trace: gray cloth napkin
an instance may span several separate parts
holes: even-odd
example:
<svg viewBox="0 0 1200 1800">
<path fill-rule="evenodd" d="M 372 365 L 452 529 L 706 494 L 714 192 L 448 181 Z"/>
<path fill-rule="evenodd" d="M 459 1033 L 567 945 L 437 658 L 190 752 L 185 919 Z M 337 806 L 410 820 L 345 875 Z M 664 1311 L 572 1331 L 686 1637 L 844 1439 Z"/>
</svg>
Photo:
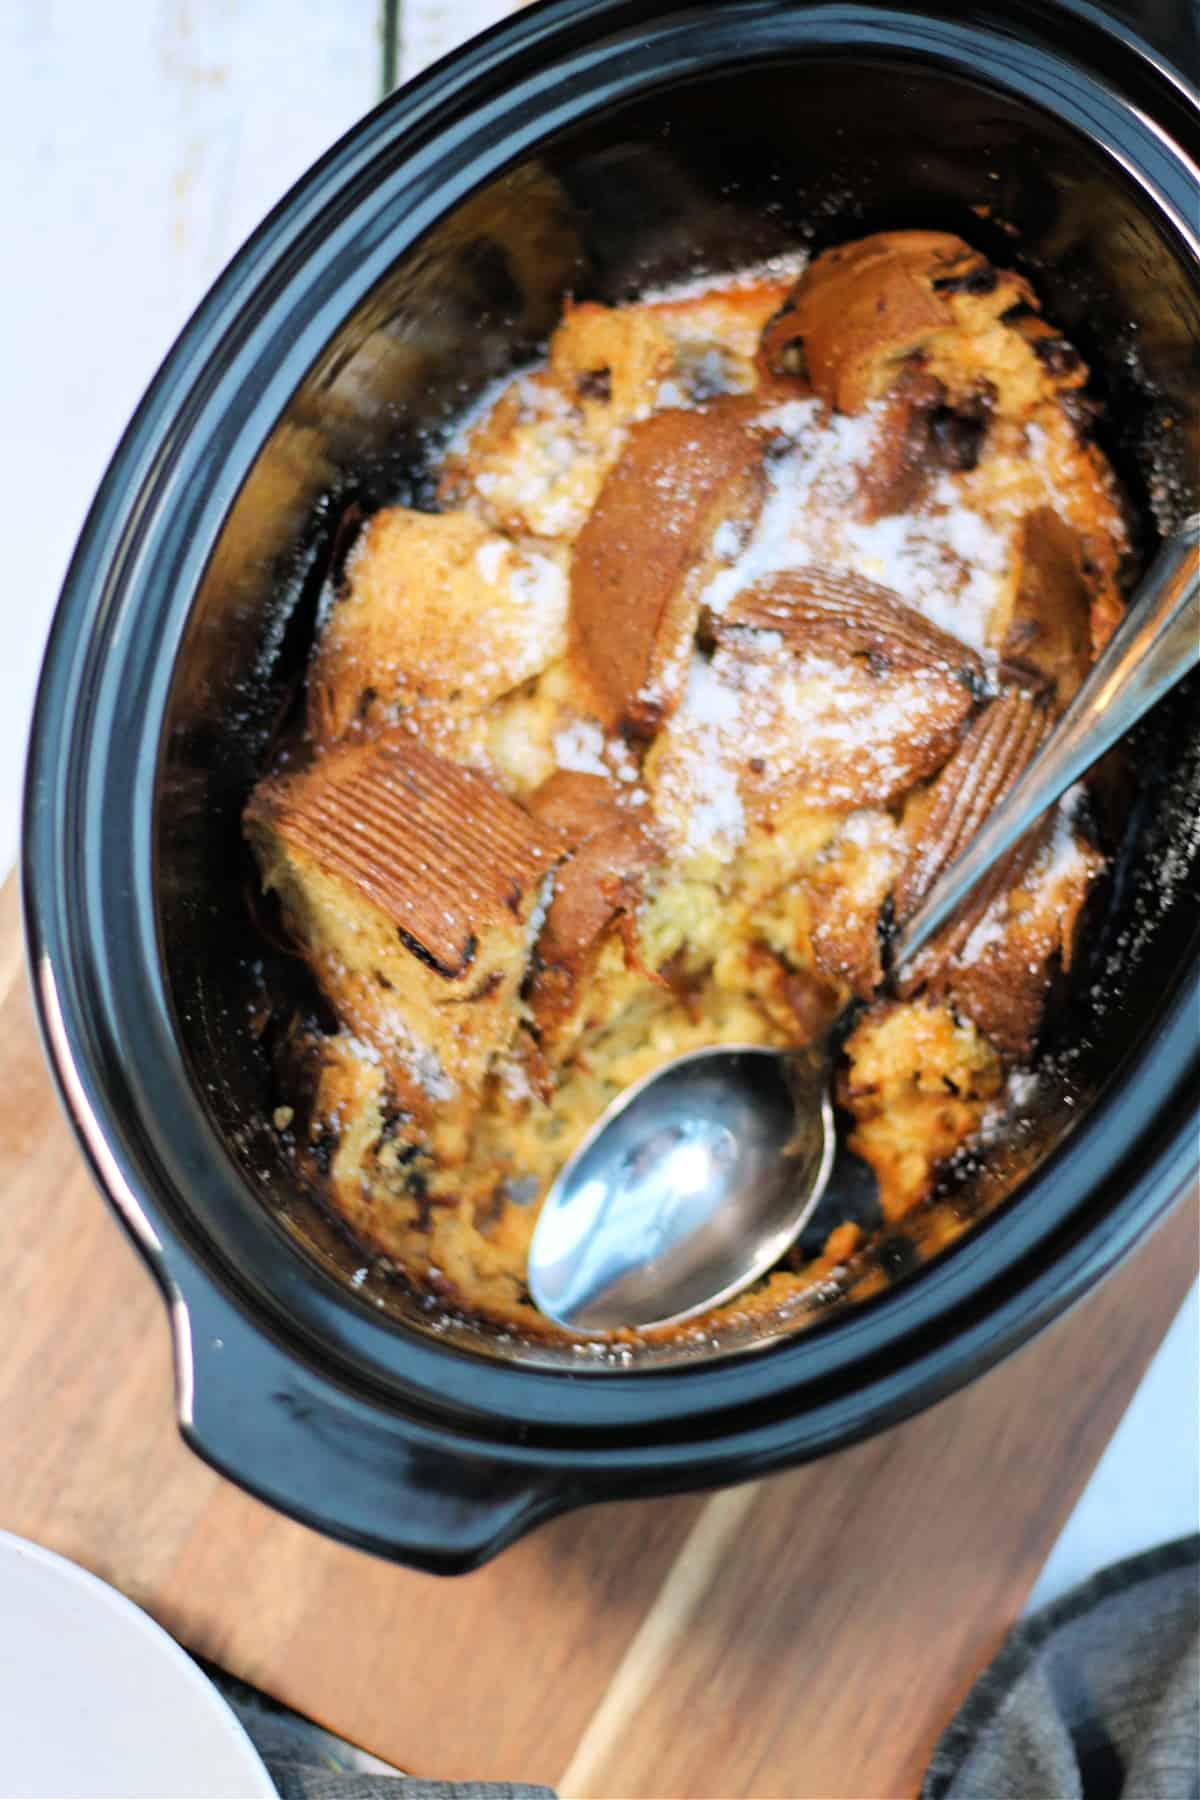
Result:
<svg viewBox="0 0 1200 1800">
<path fill-rule="evenodd" d="M 921 1791 L 921 1800 L 1196 1800 L 1200 1793 L 1200 1538 L 1191 1536 L 1115 1565 L 1017 1627 L 969 1696 L 937 1747 Z"/>
<path fill-rule="evenodd" d="M 406 1777 L 328 1772 L 305 1765 L 268 1761 L 268 1769 L 279 1790 L 281 1800 L 555 1800 L 552 1789 L 505 1783 L 451 1783 Z"/>
<path fill-rule="evenodd" d="M 926 1776 L 919 1800 L 1200 1800 L 1200 1537 L 1172 1543 L 1110 1568 L 1016 1628 L 942 1737 Z M 283 1800 L 556 1800 L 549 1788 L 505 1783 L 450 1783 L 355 1770 L 348 1748 L 247 1687 L 209 1668 L 258 1748 Z"/>
<path fill-rule="evenodd" d="M 253 1742 L 283 1800 L 557 1800 L 552 1790 L 543 1786 L 496 1782 L 447 1782 L 403 1775 L 383 1768 L 377 1762 L 255 1688 L 198 1657 L 204 1671 L 224 1695 Z"/>
</svg>

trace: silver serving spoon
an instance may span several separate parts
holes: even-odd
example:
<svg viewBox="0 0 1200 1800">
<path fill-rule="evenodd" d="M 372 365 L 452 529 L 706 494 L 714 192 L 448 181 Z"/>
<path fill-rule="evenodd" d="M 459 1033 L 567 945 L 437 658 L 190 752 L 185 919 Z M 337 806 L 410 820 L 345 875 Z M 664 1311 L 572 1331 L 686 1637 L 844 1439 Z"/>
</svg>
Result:
<svg viewBox="0 0 1200 1800">
<path fill-rule="evenodd" d="M 550 1187 L 533 1236 L 528 1263 L 528 1289 L 543 1314 L 578 1333 L 596 1333 L 674 1323 L 718 1305 L 768 1271 L 796 1239 L 822 1196 L 835 1157 L 829 1034 L 823 1043 L 795 1052 L 724 1046 L 687 1053 L 626 1090 L 603 1113 Z M 1141 585 L 1129 612 L 1051 735 L 960 857 L 944 873 L 892 946 L 896 973 L 943 927 L 984 877 L 1076 780 L 1200 660 L 1200 515 L 1193 515 L 1167 542 Z"/>
</svg>

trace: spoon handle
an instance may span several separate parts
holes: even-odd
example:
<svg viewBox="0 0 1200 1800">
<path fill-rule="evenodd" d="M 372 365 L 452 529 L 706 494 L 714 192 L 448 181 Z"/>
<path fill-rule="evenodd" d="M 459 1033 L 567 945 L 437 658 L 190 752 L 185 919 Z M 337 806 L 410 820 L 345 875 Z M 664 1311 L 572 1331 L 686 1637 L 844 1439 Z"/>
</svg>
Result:
<svg viewBox="0 0 1200 1800">
<path fill-rule="evenodd" d="M 1125 617 L 1051 735 L 961 855 L 945 871 L 893 944 L 893 968 L 898 971 L 943 927 L 991 869 L 1061 795 L 1200 660 L 1200 514 L 1192 514 L 1166 542 L 1140 587 Z"/>
</svg>

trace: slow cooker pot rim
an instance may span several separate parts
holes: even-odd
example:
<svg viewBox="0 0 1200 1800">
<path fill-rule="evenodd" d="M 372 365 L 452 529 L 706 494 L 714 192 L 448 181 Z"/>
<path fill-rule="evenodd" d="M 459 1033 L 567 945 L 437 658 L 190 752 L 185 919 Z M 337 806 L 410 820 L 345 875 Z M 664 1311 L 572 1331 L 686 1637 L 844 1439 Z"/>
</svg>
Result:
<svg viewBox="0 0 1200 1800">
<path fill-rule="evenodd" d="M 36 989 L 53 1060 L 98 1174 L 169 1290 L 184 1289 L 206 1250 L 182 1228 L 178 1205 L 146 1198 L 174 1164 L 176 1196 L 187 1155 L 126 1105 L 113 1071 L 153 1060 L 162 1095 L 184 1102 L 193 1167 L 245 1191 L 229 1162 L 196 1104 L 174 1038 L 158 963 L 149 823 L 155 760 L 142 755 L 134 771 L 130 865 L 119 872 L 77 804 L 99 786 L 98 727 L 116 720 L 122 639 L 126 663 L 147 633 L 130 614 L 136 596 L 166 574 L 164 513 L 194 478 L 204 440 L 186 434 L 208 414 L 209 441 L 227 460 L 208 485 L 209 513 L 223 514 L 280 408 L 270 398 L 295 387 L 295 353 L 263 376 L 271 315 L 281 327 L 288 299 L 310 284 L 306 247 L 327 227 L 348 242 L 355 203 L 374 220 L 357 226 L 363 256 L 351 285 L 339 279 L 336 295 L 313 291 L 299 344 L 308 347 L 367 292 L 398 246 L 381 228 L 403 194 L 404 169 L 390 168 L 370 204 L 352 200 L 385 155 L 397 165 L 410 144 L 437 148 L 454 165 L 455 199 L 532 147 L 528 128 L 505 140 L 497 131 L 502 101 L 488 101 L 489 166 L 465 157 L 457 121 L 515 60 L 560 39 L 566 56 L 579 39 L 580 61 L 623 53 L 619 39 L 599 40 L 611 24 L 690 10 L 559 0 L 496 31 L 376 111 L 283 201 L 206 301 L 168 359 L 118 451 L 75 554 L 47 657 L 29 768 L 25 881 Z M 968 1309 L 1010 1264 L 1059 1237 L 1062 1259 L 976 1319 L 993 1356 L 1034 1329 L 1114 1260 L 1177 1191 L 1196 1082 L 1179 1059 L 1183 996 L 1140 1071 L 1170 1069 L 1164 1090 L 1185 1113 L 1172 1142 L 1113 1205 L 1087 1244 L 1073 1240 L 1079 1206 L 1049 1203 L 1053 1184 L 1063 1193 L 1109 1107 L 1104 1103 L 1026 1188 L 1025 1205 L 1008 1209 L 932 1267 L 829 1332 L 780 1342 L 747 1358 L 588 1381 L 586 1429 L 615 1429 L 701 1416 L 772 1396 L 896 1349 L 896 1333 L 921 1337 L 947 1309 Z M 563 1371 L 508 1367 L 386 1327 L 308 1269 L 290 1283 L 299 1301 L 320 1292 L 322 1321 L 361 1367 L 364 1339 L 383 1340 L 403 1359 L 400 1393 L 475 1417 L 495 1411 L 512 1427 L 560 1422 Z M 837 29 L 850 33 L 857 54 L 888 51 L 918 16 L 893 7 L 821 6 L 793 16 L 791 48 L 827 50 Z M 131 1018 L 132 990 L 120 991 L 112 928 L 123 919 L 140 958 L 139 989 L 154 1024 L 140 1042 L 119 1026 Z M 978 77 L 980 32 L 932 20 L 941 58 Z M 158 630 L 174 653 L 195 581 L 160 589 Z M 973 1374 L 982 1351 L 963 1331 L 938 1381 L 943 1388 Z M 722 30 L 734 20 L 779 27 L 780 8 L 747 3 L 723 8 Z M 173 653 L 137 684 L 162 718 Z M 722 34 L 709 26 L 708 60 L 692 45 L 690 74 L 714 72 Z M 1154 197 L 1182 240 L 1190 236 L 1179 208 L 1161 188 Z M 241 406 L 221 413 L 219 396 L 231 390 L 233 362 L 241 368 Z M 530 86 L 570 88 L 544 65 Z M 288 1333 L 278 1293 L 270 1296 L 274 1330 Z M 413 212 L 412 242 L 430 220 L 428 202 Z M 535 136 L 542 139 L 565 121 L 541 117 Z M 63 719 L 76 721 L 69 744 L 58 741 Z M 1164 149 L 1147 123 L 1146 154 Z M 1080 21 L 1100 22 L 1091 7 L 1074 5 Z M 750 43 L 739 42 L 739 61 L 755 60 Z M 238 1293 L 238 1276 L 225 1269 L 221 1282 Z M 531 98 L 514 85 L 509 106 Z"/>
</svg>

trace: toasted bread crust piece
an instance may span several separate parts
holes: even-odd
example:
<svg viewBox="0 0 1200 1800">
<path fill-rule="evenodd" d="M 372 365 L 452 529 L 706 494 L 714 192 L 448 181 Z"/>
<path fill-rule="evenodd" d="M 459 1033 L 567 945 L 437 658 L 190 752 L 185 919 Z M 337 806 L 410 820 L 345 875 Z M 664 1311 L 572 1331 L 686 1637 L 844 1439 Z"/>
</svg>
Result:
<svg viewBox="0 0 1200 1800">
<path fill-rule="evenodd" d="M 717 629 L 742 626 L 778 633 L 787 649 L 868 658 L 875 669 L 907 670 L 940 669 L 957 673 L 969 684 L 982 684 L 984 671 L 981 659 L 974 651 L 924 618 L 889 589 L 851 571 L 814 564 L 806 568 L 777 573 L 752 584 L 727 605 Z"/>
<path fill-rule="evenodd" d="M 1102 859 L 1075 837 L 1061 811 L 1038 823 L 999 864 L 972 897 L 903 973 L 900 994 L 950 1001 L 962 1016 L 970 1018 L 1007 1059 L 1018 1059 L 1031 1051 L 1056 960 L 1069 967 L 1079 915 Z M 894 915 L 901 923 L 910 917 L 939 876 L 963 850 L 1030 761 L 1051 725 L 1044 697 L 1009 690 L 979 713 L 956 753 L 926 793 L 910 803 L 903 823 L 910 854 L 893 894 Z"/>
<path fill-rule="evenodd" d="M 637 906 L 646 875 L 662 860 L 663 852 L 652 831 L 645 807 L 621 807 L 616 790 L 601 777 L 561 770 L 529 798 L 533 815 L 565 832 L 572 851 L 559 869 L 545 922 L 534 948 L 534 970 L 525 999 L 544 1048 L 554 1047 L 560 1054 L 581 1025 L 580 1005 L 603 943 L 613 928 Z"/>
<path fill-rule="evenodd" d="M 938 770 L 954 750 L 974 702 L 967 685 L 955 674 L 937 667 L 893 672 L 885 680 L 848 654 L 799 653 L 782 664 L 766 632 L 729 632 L 699 679 L 690 680 L 684 704 L 661 733 L 647 756 L 644 776 L 663 835 L 683 848 L 704 849 L 710 837 L 723 842 L 726 858 L 744 838 L 773 833 L 776 815 L 790 807 L 852 809 L 884 805 Z M 712 813 L 712 833 L 703 829 Z"/>
<path fill-rule="evenodd" d="M 935 476 L 945 468 L 966 466 L 972 456 L 977 458 L 982 429 L 968 429 L 966 416 L 961 418 L 945 405 L 946 394 L 943 386 L 916 363 L 903 366 L 882 402 L 875 454 L 863 473 L 859 514 L 867 522 L 915 507 Z M 972 416 L 986 418 L 986 404 L 981 394 Z M 958 422 L 957 435 L 947 430 L 952 420 Z"/>
<path fill-rule="evenodd" d="M 903 860 L 903 842 L 900 829 L 888 812 L 866 810 L 851 814 L 842 830 L 818 860 L 808 879 L 811 951 L 818 971 L 868 1000 L 884 979 L 878 931 L 880 914 Z"/>
<path fill-rule="evenodd" d="M 557 546 L 516 544 L 467 514 L 426 514 L 397 506 L 377 512 L 366 525 L 347 562 L 344 593 L 325 622 L 309 681 L 309 732 L 316 745 L 332 744 L 356 725 L 370 729 L 431 702 L 447 712 L 471 716 L 542 671 L 564 651 L 567 598 L 566 558 Z"/>
<path fill-rule="evenodd" d="M 853 414 L 887 391 L 914 361 L 942 383 L 951 405 L 973 398 L 987 380 L 1001 409 L 1021 414 L 1040 398 L 1082 385 L 1087 372 L 1079 357 L 1038 314 L 1038 300 L 1023 276 L 996 269 L 960 239 L 944 232 L 905 231 L 876 234 L 826 251 L 802 274 L 783 310 L 764 333 L 764 358 L 771 373 L 796 375 L 834 409 Z"/>
<path fill-rule="evenodd" d="M 1079 920 L 1093 882 L 1104 865 L 1098 854 L 1075 835 L 1063 815 L 1041 835 L 1036 854 L 1018 872 L 966 936 L 945 949 L 925 983 L 928 996 L 949 1001 L 959 1016 L 970 1019 L 1009 1063 L 1020 1063 L 1032 1054 L 1055 967 L 1070 968 L 1074 953 Z"/>
<path fill-rule="evenodd" d="M 369 1041 L 402 1081 L 412 1076 L 413 1054 L 437 1059 L 428 1086 L 437 1089 L 439 1073 L 470 1090 L 478 1087 L 493 1053 L 512 1035 L 514 998 L 527 967 L 529 930 L 546 877 L 564 852 L 560 833 L 534 819 L 481 776 L 438 759 L 406 731 L 373 741 L 336 747 L 299 774 L 269 778 L 257 787 L 245 812 L 246 829 L 263 869 L 265 885 L 278 889 L 286 920 L 339 1015 Z"/>
<path fill-rule="evenodd" d="M 1049 506 L 1038 508 L 1023 519 L 1017 549 L 1018 573 L 1011 611 L 1004 626 L 1001 653 L 1007 663 L 1047 682 L 1059 710 L 1064 710 L 1082 684 L 1092 660 L 1092 596 L 1083 572 L 1083 548 L 1077 534 Z"/>
<path fill-rule="evenodd" d="M 371 900 L 413 942 L 413 954 L 449 980 L 463 975 L 473 962 L 472 942 L 483 929 L 516 916 L 561 853 L 561 839 L 477 774 L 436 757 L 408 732 L 396 732 L 371 744 L 347 746 L 319 759 L 300 775 L 262 782 L 252 799 L 247 822 L 265 824 Z"/>
<path fill-rule="evenodd" d="M 622 817 L 613 783 L 607 775 L 560 767 L 538 785 L 528 798 L 528 808 L 535 817 L 562 834 L 569 851 L 574 851 L 589 837 L 613 823 L 614 815 Z"/>
<path fill-rule="evenodd" d="M 762 440 L 747 427 L 742 411 L 716 406 L 694 411 L 665 410 L 633 428 L 621 458 L 610 473 L 576 545 L 572 565 L 568 642 L 570 659 L 594 696 L 599 716 L 607 728 L 650 736 L 679 703 L 698 620 L 700 594 L 712 567 L 711 541 L 722 522 L 746 520 L 756 513 L 763 496 Z"/>
<path fill-rule="evenodd" d="M 892 897 L 898 923 L 907 922 L 941 874 L 964 849 L 1031 759 L 1048 728 L 1048 714 L 1038 697 L 1013 688 L 992 701 L 974 719 L 960 744 L 928 790 L 909 805 L 904 823 L 910 851 Z M 996 892 L 1016 876 L 1022 857 L 1027 859 L 1036 846 L 1033 838 L 1015 849 L 986 884 L 986 891 L 947 929 L 967 935 Z"/>
</svg>

